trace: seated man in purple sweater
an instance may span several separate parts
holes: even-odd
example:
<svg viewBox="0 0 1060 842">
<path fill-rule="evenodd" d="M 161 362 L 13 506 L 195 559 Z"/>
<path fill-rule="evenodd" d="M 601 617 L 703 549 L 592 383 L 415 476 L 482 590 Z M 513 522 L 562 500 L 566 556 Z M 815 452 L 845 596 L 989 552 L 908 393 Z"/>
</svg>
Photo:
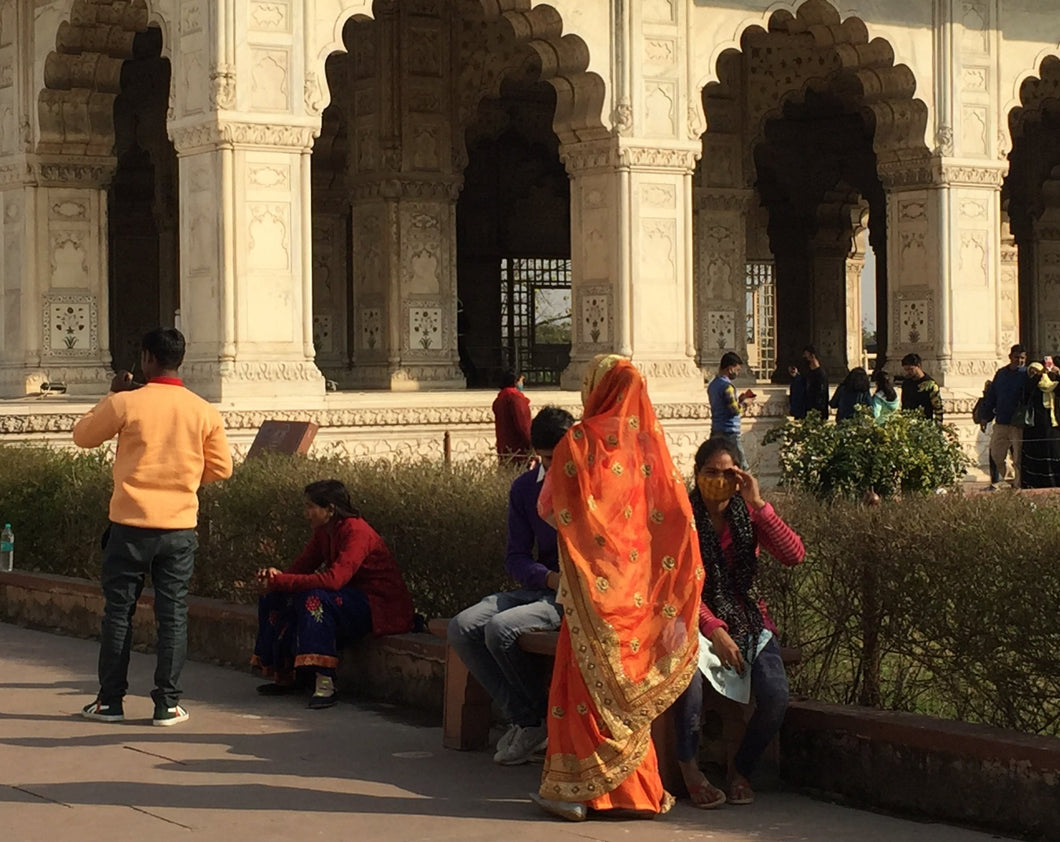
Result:
<svg viewBox="0 0 1060 842">
<path fill-rule="evenodd" d="M 456 615 L 448 625 L 448 640 L 472 674 L 476 677 L 510 721 L 509 729 L 498 743 L 494 761 L 505 766 L 527 763 L 533 753 L 544 748 L 548 740 L 544 718 L 547 705 L 547 690 L 531 657 L 516 645 L 522 631 L 559 629 L 561 616 L 555 600 L 559 576 L 556 530 L 537 515 L 537 500 L 555 448 L 574 421 L 570 413 L 555 407 L 544 407 L 533 419 L 530 430 L 531 445 L 541 462 L 514 480 L 509 495 L 507 550 L 505 564 L 508 574 L 522 586 L 519 590 L 492 594 Z M 532 554 L 536 542 L 537 558 Z"/>
</svg>

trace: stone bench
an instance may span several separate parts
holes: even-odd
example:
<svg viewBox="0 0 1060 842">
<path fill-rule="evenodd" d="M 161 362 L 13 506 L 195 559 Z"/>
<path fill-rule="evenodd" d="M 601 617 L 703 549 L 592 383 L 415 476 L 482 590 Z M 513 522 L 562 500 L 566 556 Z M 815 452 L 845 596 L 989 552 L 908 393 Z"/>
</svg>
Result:
<svg viewBox="0 0 1060 842">
<path fill-rule="evenodd" d="M 490 698 L 453 649 L 447 645 L 445 659 L 445 683 L 443 713 L 443 746 L 459 750 L 473 750 L 485 748 L 489 741 L 489 733 L 492 719 Z M 704 719 L 707 724 L 701 757 L 727 771 L 737 750 L 752 708 L 722 697 L 707 682 L 704 689 Z M 652 732 L 664 784 L 669 792 L 681 794 L 685 788 L 676 761 L 674 733 L 671 716 L 661 716 L 653 723 Z M 528 652 L 554 659 L 558 637 L 557 631 L 534 631 L 521 634 L 517 641 L 520 648 Z M 790 668 L 801 662 L 801 649 L 782 646 L 781 651 L 785 667 Z M 430 632 L 440 638 L 446 638 L 449 619 L 436 617 L 427 624 Z M 775 739 L 770 751 L 775 765 L 779 762 L 778 744 Z"/>
</svg>

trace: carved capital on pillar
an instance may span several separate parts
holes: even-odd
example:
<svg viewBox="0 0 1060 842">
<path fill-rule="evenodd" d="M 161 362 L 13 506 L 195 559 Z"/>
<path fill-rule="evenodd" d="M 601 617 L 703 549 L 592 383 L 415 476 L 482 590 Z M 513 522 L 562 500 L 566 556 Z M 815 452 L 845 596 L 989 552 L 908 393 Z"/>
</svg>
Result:
<svg viewBox="0 0 1060 842">
<path fill-rule="evenodd" d="M 901 159 L 879 162 L 878 167 L 879 176 L 885 188 L 889 191 L 893 191 L 911 188 L 922 188 L 933 184 L 933 162 L 931 158 L 925 155 L 909 159 Z"/>
<path fill-rule="evenodd" d="M 879 175 L 886 189 L 891 191 L 912 188 L 947 186 L 991 187 L 1000 189 L 1007 171 L 1007 163 L 999 162 L 987 164 L 937 156 L 881 162 L 878 167 Z"/>
<path fill-rule="evenodd" d="M 31 159 L 27 166 L 28 178 L 43 187 L 74 187 L 102 189 L 109 185 L 116 168 L 116 160 L 112 157 L 54 156 L 42 156 L 35 160 Z"/>
<path fill-rule="evenodd" d="M 940 186 L 961 186 L 1001 188 L 1008 168 L 1007 163 L 997 163 L 986 165 L 979 163 L 970 163 L 952 159 L 936 158 L 933 162 L 933 183 Z"/>
<path fill-rule="evenodd" d="M 751 209 L 755 201 L 755 193 L 752 189 L 732 188 L 706 187 L 695 191 L 694 196 L 694 206 L 696 211 L 733 211 L 746 212 Z"/>
<path fill-rule="evenodd" d="M 650 146 L 641 146 L 622 142 L 618 147 L 619 166 L 642 170 L 651 170 L 678 171 L 690 174 L 695 170 L 696 164 L 702 152 L 702 143 L 668 147 Z"/>
<path fill-rule="evenodd" d="M 25 158 L 19 158 L 15 163 L 11 163 L 0 166 L 0 189 L 13 185 L 20 185 L 31 183 L 34 179 L 34 171 L 30 161 Z"/>
<path fill-rule="evenodd" d="M 568 173 L 572 175 L 589 173 L 589 172 L 614 169 L 617 164 L 618 159 L 615 141 L 610 138 L 576 143 L 560 144 L 559 155 Z"/>
<path fill-rule="evenodd" d="M 256 147 L 273 151 L 279 149 L 302 152 L 311 150 L 314 139 L 319 132 L 319 125 L 281 125 L 247 122 L 226 122 L 219 123 L 210 122 L 171 127 L 170 134 L 178 155 L 184 155 L 224 147 Z"/>
<path fill-rule="evenodd" d="M 463 185 L 462 178 L 429 179 L 389 178 L 358 179 L 353 181 L 350 187 L 350 195 L 353 200 L 360 201 L 376 199 L 395 200 L 430 200 L 455 202 Z"/>
</svg>

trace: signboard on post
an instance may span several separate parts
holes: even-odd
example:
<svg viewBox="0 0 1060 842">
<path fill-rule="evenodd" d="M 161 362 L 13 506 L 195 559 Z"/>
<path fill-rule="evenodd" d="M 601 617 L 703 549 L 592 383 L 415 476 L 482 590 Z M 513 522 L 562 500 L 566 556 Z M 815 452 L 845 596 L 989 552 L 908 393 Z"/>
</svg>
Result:
<svg viewBox="0 0 1060 842">
<path fill-rule="evenodd" d="M 265 452 L 306 455 L 318 430 L 318 424 L 306 421 L 277 421 L 269 420 L 262 424 L 247 455 L 248 460 Z"/>
</svg>

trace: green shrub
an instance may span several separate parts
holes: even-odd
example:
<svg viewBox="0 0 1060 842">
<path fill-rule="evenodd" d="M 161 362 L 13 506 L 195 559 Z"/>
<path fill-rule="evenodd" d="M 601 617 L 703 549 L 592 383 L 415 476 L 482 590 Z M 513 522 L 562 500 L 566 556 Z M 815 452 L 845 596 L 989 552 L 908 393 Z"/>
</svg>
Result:
<svg viewBox="0 0 1060 842">
<path fill-rule="evenodd" d="M 983 495 L 968 497 L 956 495 L 909 497 L 870 507 L 842 500 L 825 505 L 806 495 L 782 495 L 777 502 L 778 511 L 801 535 L 808 550 L 805 564 L 791 571 L 771 562 L 761 565 L 761 585 L 786 643 L 803 647 L 805 661 L 792 676 L 793 690 L 815 698 L 843 703 L 859 703 L 997 725 L 1032 732 L 1060 735 L 1060 633 L 1052 619 L 1060 596 L 1060 563 L 1055 548 L 1060 540 L 1060 498 L 1049 495 Z"/>
<path fill-rule="evenodd" d="M 0 523 L 11 522 L 15 536 L 15 566 L 69 576 L 98 578 L 100 537 L 108 522 L 108 504 L 112 486 L 109 461 L 102 451 L 91 452 L 58 450 L 42 446 L 0 446 Z"/>
<path fill-rule="evenodd" d="M 1060 498 L 1049 495 L 905 495 L 870 508 L 839 497 L 827 505 L 808 493 L 774 493 L 778 511 L 804 538 L 807 562 L 791 571 L 768 561 L 761 566 L 761 586 L 785 643 L 803 647 L 805 661 L 791 674 L 793 690 L 819 699 L 919 712 L 1060 736 L 1060 633 L 1052 620 L 1060 597 Z M 491 462 L 445 465 L 426 461 L 395 464 L 273 456 L 240 464 L 231 480 L 203 488 L 200 539 L 193 593 L 250 602 L 257 594 L 249 584 L 257 566 L 287 566 L 308 539 L 301 490 L 310 481 L 333 476 L 348 484 L 355 504 L 395 551 L 419 611 L 429 616 L 449 616 L 487 593 L 511 585 L 504 572 L 507 489 L 513 476 Z M 99 534 L 105 525 L 111 483 L 109 461 L 99 453 L 74 453 L 29 446 L 0 446 L 0 518 L 15 525 L 17 567 L 92 578 L 99 577 Z"/>
<path fill-rule="evenodd" d="M 203 488 L 200 547 L 194 588 L 199 594 L 249 600 L 257 597 L 252 587 L 254 569 L 263 566 L 287 566 L 303 547 L 310 533 L 303 516 L 302 488 L 314 479 L 335 478 L 344 481 L 363 517 L 383 536 L 397 558 L 418 610 L 428 616 L 449 616 L 485 594 L 510 585 L 503 568 L 506 539 L 507 491 L 514 474 L 498 470 L 495 461 L 443 464 L 427 461 L 410 461 L 401 463 L 361 462 L 270 455 L 241 463 L 230 480 Z"/>
<path fill-rule="evenodd" d="M 832 425 L 812 411 L 805 420 L 790 420 L 768 432 L 764 443 L 780 442 L 780 463 L 782 483 L 826 500 L 841 497 L 856 499 L 871 490 L 887 498 L 900 493 L 930 492 L 940 488 L 954 488 L 959 482 L 972 462 L 962 450 L 955 428 L 928 420 L 918 411 L 893 412 L 883 424 L 877 424 L 868 408 L 860 407 L 853 418 Z"/>
</svg>

